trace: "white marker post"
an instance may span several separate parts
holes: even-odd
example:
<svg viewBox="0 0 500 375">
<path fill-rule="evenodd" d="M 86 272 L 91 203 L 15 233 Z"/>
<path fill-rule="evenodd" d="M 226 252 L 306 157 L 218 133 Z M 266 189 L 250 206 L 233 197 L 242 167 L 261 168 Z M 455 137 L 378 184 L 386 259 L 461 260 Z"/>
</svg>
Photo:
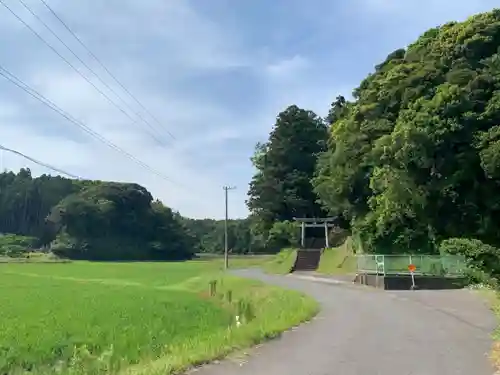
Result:
<svg viewBox="0 0 500 375">
<path fill-rule="evenodd" d="M 416 287 L 415 282 L 414 273 L 416 269 L 416 266 L 414 264 L 410 264 L 408 265 L 408 269 L 410 272 L 412 281 L 412 285 L 411 290 L 415 290 Z"/>
</svg>

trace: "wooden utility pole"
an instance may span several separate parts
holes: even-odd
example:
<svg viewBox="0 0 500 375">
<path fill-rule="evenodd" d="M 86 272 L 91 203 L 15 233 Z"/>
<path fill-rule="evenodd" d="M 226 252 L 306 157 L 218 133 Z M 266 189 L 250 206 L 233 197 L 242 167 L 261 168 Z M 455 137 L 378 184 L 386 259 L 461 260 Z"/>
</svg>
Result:
<svg viewBox="0 0 500 375">
<path fill-rule="evenodd" d="M 224 233 L 224 267 L 227 271 L 229 265 L 228 248 L 228 191 L 231 190 L 235 189 L 237 187 L 231 186 L 223 186 L 223 187 L 225 194 L 225 212 Z"/>
</svg>

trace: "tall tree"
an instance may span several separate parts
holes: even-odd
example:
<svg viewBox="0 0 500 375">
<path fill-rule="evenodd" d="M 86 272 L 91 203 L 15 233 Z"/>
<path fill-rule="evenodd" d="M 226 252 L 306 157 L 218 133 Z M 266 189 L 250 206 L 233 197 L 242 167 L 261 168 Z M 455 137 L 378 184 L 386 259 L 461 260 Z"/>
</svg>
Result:
<svg viewBox="0 0 500 375">
<path fill-rule="evenodd" d="M 291 220 L 295 217 L 311 217 L 323 215 L 320 206 L 316 203 L 317 197 L 312 188 L 311 182 L 318 156 L 326 150 L 326 143 L 328 136 L 327 126 L 315 113 L 292 105 L 278 115 L 276 122 L 267 142 L 263 144 L 258 144 L 252 161 L 257 171 L 250 184 L 247 204 L 251 212 L 252 220 L 258 228 L 257 232 L 267 234 L 272 227 L 274 222 Z"/>
<path fill-rule="evenodd" d="M 321 159 L 314 185 L 324 207 L 333 213 L 342 213 L 352 221 L 354 230 L 360 234 L 368 250 L 384 252 L 420 251 L 425 252 L 437 251 L 437 243 L 445 238 L 466 236 L 479 239 L 487 243 L 500 245 L 500 201 L 498 190 L 500 186 L 499 164 L 500 54 L 500 10 L 474 16 L 462 23 L 450 23 L 428 31 L 406 49 L 400 49 L 390 54 L 360 85 L 354 92 L 355 101 L 342 110 L 342 116 L 334 118 L 328 150 Z"/>
<path fill-rule="evenodd" d="M 332 124 L 339 120 L 346 112 L 348 103 L 343 95 L 339 95 L 336 99 L 331 105 L 329 112 L 326 118 L 326 122 L 329 124 Z"/>
</svg>

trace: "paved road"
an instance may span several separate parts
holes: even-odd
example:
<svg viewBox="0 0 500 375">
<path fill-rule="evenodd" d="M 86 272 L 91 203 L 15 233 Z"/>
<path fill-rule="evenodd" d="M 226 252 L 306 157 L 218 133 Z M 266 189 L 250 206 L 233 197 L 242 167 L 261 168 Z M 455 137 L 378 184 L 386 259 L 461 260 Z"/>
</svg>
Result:
<svg viewBox="0 0 500 375">
<path fill-rule="evenodd" d="M 257 278 L 270 283 L 306 292 L 322 303 L 322 311 L 313 321 L 286 333 L 282 337 L 251 350 L 248 358 L 230 359 L 198 369 L 195 375 L 492 375 L 494 371 L 490 366 L 487 354 L 491 344 L 489 335 L 495 325 L 495 320 L 484 302 L 476 295 L 468 291 L 445 291 L 385 292 L 363 287 L 332 285 L 299 279 L 292 277 L 267 276 L 255 270 L 239 271 L 241 276 Z"/>
</svg>

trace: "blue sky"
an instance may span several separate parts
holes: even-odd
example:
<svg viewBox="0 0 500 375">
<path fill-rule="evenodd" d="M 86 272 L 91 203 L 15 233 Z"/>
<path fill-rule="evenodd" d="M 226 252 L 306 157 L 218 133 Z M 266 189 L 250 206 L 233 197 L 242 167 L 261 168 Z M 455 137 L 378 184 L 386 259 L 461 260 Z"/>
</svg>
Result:
<svg viewBox="0 0 500 375">
<path fill-rule="evenodd" d="M 0 77 L 0 144 L 85 178 L 137 182 L 147 187 L 157 198 L 187 216 L 221 218 L 224 213 L 222 184 L 238 186 L 230 195 L 230 216 L 241 217 L 247 214 L 245 202 L 248 185 L 253 172 L 250 160 L 256 142 L 265 141 L 278 113 L 292 103 L 325 115 L 332 100 L 339 94 L 349 96 L 352 90 L 387 54 L 412 42 L 427 29 L 452 20 L 462 20 L 475 13 L 490 10 L 500 4 L 493 0 L 353 0 L 349 1 L 305 0 L 123 0 L 89 1 L 46 0 L 101 60 L 159 121 L 148 120 L 167 145 L 160 145 L 148 133 L 148 125 L 139 120 L 134 122 L 110 103 L 0 5 L 0 64 L 75 117 L 117 145 L 176 183 L 171 183 L 93 139 Z M 142 110 L 100 67 L 57 22 L 39 0 L 22 0 L 41 18 L 127 103 L 127 107 L 70 54 L 17 0 L 2 0 L 133 118 Z M 2 153 L 2 167 L 14 170 L 29 166 L 36 175 L 48 171 L 16 156 Z M 174 134 L 175 140 L 170 138 L 165 129 Z"/>
</svg>

